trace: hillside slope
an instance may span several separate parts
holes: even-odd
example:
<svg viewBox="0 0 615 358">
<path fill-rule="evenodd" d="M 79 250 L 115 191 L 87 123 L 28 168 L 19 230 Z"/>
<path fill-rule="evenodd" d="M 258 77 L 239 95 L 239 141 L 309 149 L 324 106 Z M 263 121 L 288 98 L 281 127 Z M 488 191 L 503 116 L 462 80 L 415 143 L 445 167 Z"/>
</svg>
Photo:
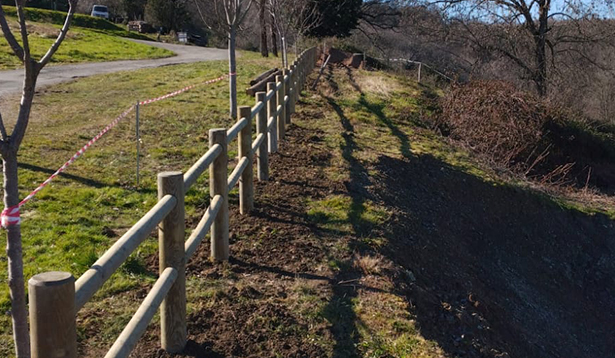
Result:
<svg viewBox="0 0 615 358">
<path fill-rule="evenodd" d="M 232 260 L 226 265 L 209 264 L 206 244 L 189 266 L 190 303 L 188 356 L 206 357 L 612 357 L 615 347 L 612 337 L 615 323 L 615 228 L 611 219 L 601 214 L 590 215 L 561 207 L 546 196 L 499 181 L 473 163 L 472 159 L 441 142 L 433 133 L 417 125 L 419 115 L 429 110 L 430 89 L 384 74 L 338 69 L 330 71 L 316 93 L 307 93 L 280 152 L 272 157 L 272 180 L 257 185 L 255 215 L 246 218 L 235 210 L 231 217 Z M 134 357 L 168 357 L 157 348 L 157 330 L 152 327 Z M 99 355 L 97 348 L 84 351 L 89 356 Z"/>
</svg>

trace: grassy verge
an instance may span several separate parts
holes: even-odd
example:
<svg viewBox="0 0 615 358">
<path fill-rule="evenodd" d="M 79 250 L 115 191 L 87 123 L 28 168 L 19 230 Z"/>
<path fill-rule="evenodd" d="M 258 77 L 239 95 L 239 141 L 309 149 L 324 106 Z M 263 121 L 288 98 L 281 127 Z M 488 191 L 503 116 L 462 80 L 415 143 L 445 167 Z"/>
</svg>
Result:
<svg viewBox="0 0 615 358">
<path fill-rule="evenodd" d="M 140 44 L 121 38 L 130 36 L 135 37 L 133 33 L 128 32 L 106 21 L 83 16 L 85 18 L 80 21 L 75 21 L 62 45 L 52 59 L 50 64 L 60 64 L 122 60 L 149 59 L 173 56 L 172 52 L 164 49 Z M 61 25 L 56 24 L 55 18 L 61 13 L 39 10 L 34 11 L 30 8 L 28 20 L 29 41 L 32 53 L 35 58 L 42 57 L 55 40 L 59 32 Z M 12 69 L 21 67 L 21 63 L 13 54 L 4 37 L 0 37 L 0 69 Z M 18 33 L 18 25 L 15 17 L 9 17 L 8 22 L 14 33 Z"/>
<path fill-rule="evenodd" d="M 228 83 L 224 81 L 211 85 L 203 85 L 174 98 L 143 107 L 141 111 L 142 150 L 141 167 L 142 186 L 135 188 L 135 112 L 104 137 L 83 156 L 24 208 L 22 230 L 24 241 L 25 277 L 49 270 L 62 270 L 71 272 L 77 277 L 125 231 L 156 202 L 156 173 L 165 170 L 186 170 L 208 149 L 207 134 L 211 127 L 229 127 L 233 122 L 228 117 Z M 223 60 L 91 77 L 48 88 L 36 97 L 30 125 L 20 153 L 20 197 L 25 196 L 67 160 L 76 150 L 125 109 L 140 99 L 155 97 L 192 84 L 219 76 L 227 71 L 228 65 Z M 140 285 L 154 279 L 146 272 L 144 259 L 156 249 L 156 239 L 152 236 L 101 291 L 99 299 Z M 249 80 L 275 64 L 273 60 L 262 60 L 255 55 L 244 53 L 238 69 L 239 100 L 241 104 L 253 104 L 254 100 L 246 96 L 241 89 L 248 87 Z M 196 220 L 196 212 L 207 204 L 209 192 L 203 187 L 206 177 L 186 197 L 188 216 Z M 6 258 L 2 252 L 0 259 L 0 312 L 9 311 L 10 304 L 6 282 Z M 0 356 L 11 356 L 9 315 L 0 316 Z M 18 98 L 7 98 L 3 106 L 4 119 L 14 118 Z"/>
</svg>

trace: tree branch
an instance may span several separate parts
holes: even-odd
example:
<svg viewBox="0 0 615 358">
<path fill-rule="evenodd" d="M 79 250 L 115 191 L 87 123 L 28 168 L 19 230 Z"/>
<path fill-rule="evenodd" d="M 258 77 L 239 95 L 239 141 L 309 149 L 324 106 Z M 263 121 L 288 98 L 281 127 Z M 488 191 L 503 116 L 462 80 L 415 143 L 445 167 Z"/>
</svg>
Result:
<svg viewBox="0 0 615 358">
<path fill-rule="evenodd" d="M 2 137 L 2 144 L 4 145 L 8 140 L 8 136 L 1 113 L 0 114 L 0 133 Z"/>
<path fill-rule="evenodd" d="M 47 64 L 51 58 L 55 53 L 65 38 L 71 24 L 73 16 L 75 12 L 78 0 L 69 0 L 69 10 L 67 15 L 63 26 L 57 38 L 53 44 L 39 62 L 40 66 L 39 70 Z"/>
<path fill-rule="evenodd" d="M 15 55 L 23 62 L 24 60 L 24 51 L 20 44 L 18 43 L 11 30 L 6 19 L 4 11 L 2 6 L 0 3 L 0 28 L 1 28 L 5 38 L 9 44 Z"/>
<path fill-rule="evenodd" d="M 31 55 L 29 46 L 29 42 L 26 23 L 25 20 L 25 15 L 24 10 L 25 4 L 25 0 L 15 0 L 18 19 L 20 27 L 21 39 L 22 37 L 23 58 L 22 60 L 28 69 L 28 64 L 31 60 Z"/>
</svg>

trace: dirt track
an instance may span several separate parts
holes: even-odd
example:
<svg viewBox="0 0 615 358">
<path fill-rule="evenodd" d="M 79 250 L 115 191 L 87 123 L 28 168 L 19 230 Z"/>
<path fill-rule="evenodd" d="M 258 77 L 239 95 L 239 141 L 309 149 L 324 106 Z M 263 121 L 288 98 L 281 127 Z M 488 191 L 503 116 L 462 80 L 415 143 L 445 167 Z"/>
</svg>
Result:
<svg viewBox="0 0 615 358">
<path fill-rule="evenodd" d="M 103 62 L 53 66 L 48 66 L 43 69 L 39 77 L 37 84 L 38 90 L 42 87 L 72 80 L 78 78 L 101 74 L 164 66 L 167 65 L 198 62 L 202 61 L 223 60 L 228 58 L 227 50 L 200 47 L 169 44 L 138 40 L 130 40 L 136 42 L 166 49 L 174 52 L 178 55 L 172 57 L 148 60 L 134 60 Z M 8 70 L 6 71 L 0 71 L 0 99 L 5 95 L 21 91 L 23 79 L 23 70 Z"/>
</svg>

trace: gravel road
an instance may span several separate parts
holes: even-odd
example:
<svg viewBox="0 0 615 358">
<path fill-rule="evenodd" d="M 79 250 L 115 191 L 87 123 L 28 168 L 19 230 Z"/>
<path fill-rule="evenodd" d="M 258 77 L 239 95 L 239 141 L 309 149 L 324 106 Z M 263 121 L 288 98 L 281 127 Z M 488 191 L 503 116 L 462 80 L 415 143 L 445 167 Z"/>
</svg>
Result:
<svg viewBox="0 0 615 358">
<path fill-rule="evenodd" d="M 70 81 L 76 78 L 108 73 L 156 67 L 167 65 L 198 62 L 202 61 L 223 60 L 228 58 L 227 50 L 190 46 L 160 43 L 148 41 L 136 40 L 130 39 L 132 41 L 162 48 L 175 52 L 177 55 L 172 57 L 159 59 L 145 60 L 131 60 L 91 63 L 68 65 L 48 66 L 42 70 L 37 83 L 38 88 L 63 82 Z M 0 97 L 20 91 L 23 80 L 23 70 L 8 70 L 4 71 L 0 71 Z"/>
</svg>

